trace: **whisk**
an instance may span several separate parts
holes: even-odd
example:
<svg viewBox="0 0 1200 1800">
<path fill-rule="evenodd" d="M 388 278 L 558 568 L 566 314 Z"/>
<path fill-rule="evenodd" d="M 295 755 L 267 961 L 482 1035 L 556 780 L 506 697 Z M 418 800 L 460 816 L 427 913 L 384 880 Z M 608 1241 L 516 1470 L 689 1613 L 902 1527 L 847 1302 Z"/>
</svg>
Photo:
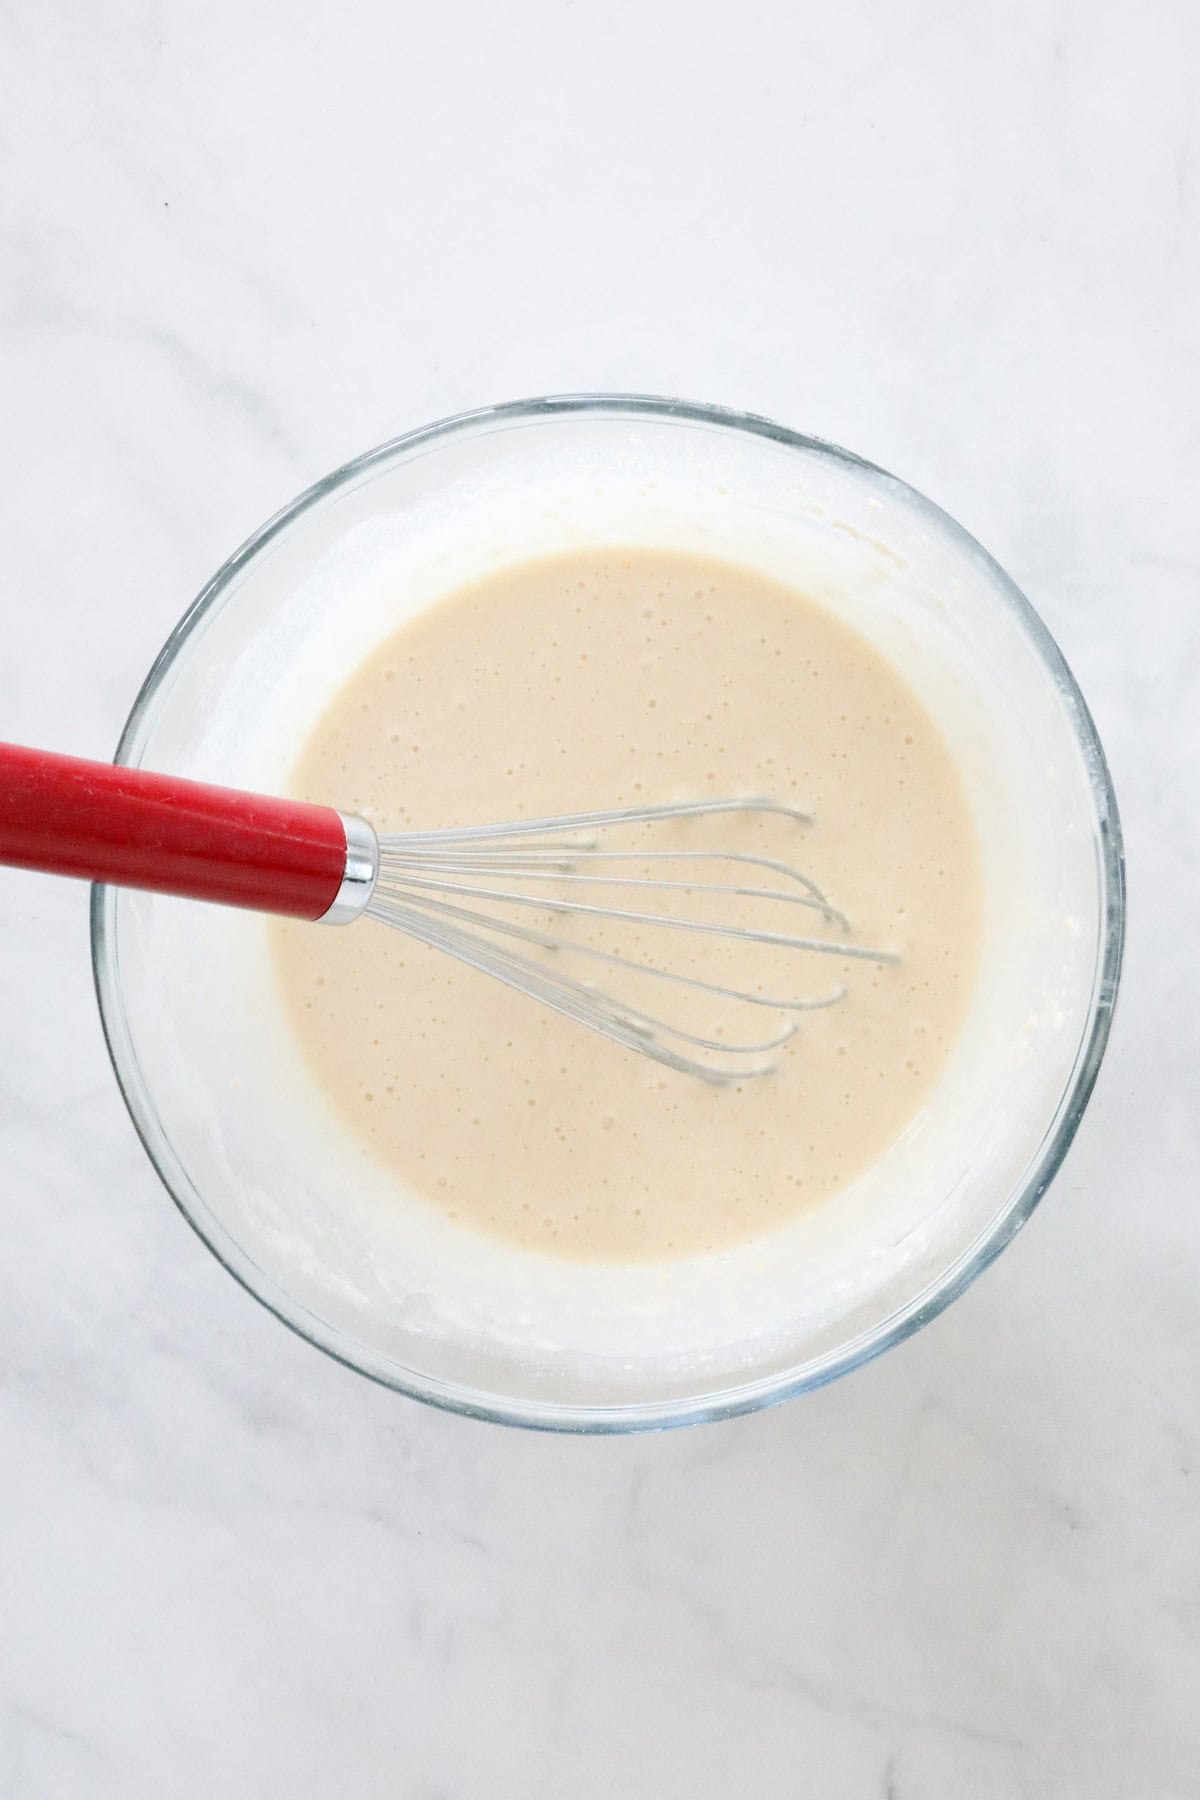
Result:
<svg viewBox="0 0 1200 1800">
<path fill-rule="evenodd" d="M 850 942 L 851 924 L 809 877 L 786 862 L 745 850 L 661 847 L 607 848 L 614 830 L 724 814 L 774 815 L 811 825 L 811 816 L 767 797 L 715 798 L 380 836 L 365 818 L 324 806 L 253 794 L 145 771 L 0 743 L 0 863 L 330 924 L 373 918 L 457 959 L 598 1033 L 673 1069 L 719 1083 L 765 1074 L 796 1027 L 796 1014 L 834 1004 L 846 995 L 842 984 L 812 995 L 750 989 L 565 934 L 581 924 L 763 945 L 772 950 L 888 964 L 895 953 Z M 658 982 L 664 991 L 771 1010 L 785 1020 L 772 1034 L 748 1043 L 703 1035 L 570 972 L 573 957 L 635 983 Z M 813 928 L 807 934 L 769 929 L 753 917 L 764 901 L 773 909 L 795 907 Z"/>
</svg>

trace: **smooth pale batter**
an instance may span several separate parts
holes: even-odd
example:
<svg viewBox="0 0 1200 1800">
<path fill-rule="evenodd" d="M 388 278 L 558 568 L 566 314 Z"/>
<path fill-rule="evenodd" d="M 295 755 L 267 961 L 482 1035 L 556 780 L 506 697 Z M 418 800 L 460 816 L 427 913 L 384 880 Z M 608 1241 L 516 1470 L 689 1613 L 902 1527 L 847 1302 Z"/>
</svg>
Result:
<svg viewBox="0 0 1200 1800">
<path fill-rule="evenodd" d="M 773 1074 L 718 1088 L 616 1046 L 489 978 L 370 920 L 342 930 L 273 923 L 277 966 L 292 1026 L 333 1109 L 404 1189 L 464 1225 L 548 1253 L 584 1260 L 629 1261 L 704 1253 L 768 1234 L 801 1210 L 835 1199 L 908 1125 L 939 1076 L 970 1002 L 982 907 L 977 852 L 962 785 L 934 723 L 892 665 L 822 607 L 744 567 L 662 551 L 576 553 L 510 569 L 452 596 L 397 632 L 339 691 L 302 749 L 293 785 L 298 795 L 366 814 L 381 833 L 701 797 L 767 794 L 813 814 L 811 826 L 776 817 L 691 821 L 655 831 L 654 844 L 743 849 L 796 863 L 850 916 L 856 941 L 900 952 L 897 966 L 682 940 L 652 950 L 719 981 L 817 995 L 844 981 L 848 997 L 829 1009 L 804 1013 Z M 711 1022 L 693 1005 L 688 1024 L 747 1036 L 746 1020 Z M 607 947 L 648 951 L 635 934 L 613 933 Z M 748 1034 L 762 1037 L 777 1018 L 762 1008 Z M 781 927 L 813 931 L 809 915 Z"/>
</svg>

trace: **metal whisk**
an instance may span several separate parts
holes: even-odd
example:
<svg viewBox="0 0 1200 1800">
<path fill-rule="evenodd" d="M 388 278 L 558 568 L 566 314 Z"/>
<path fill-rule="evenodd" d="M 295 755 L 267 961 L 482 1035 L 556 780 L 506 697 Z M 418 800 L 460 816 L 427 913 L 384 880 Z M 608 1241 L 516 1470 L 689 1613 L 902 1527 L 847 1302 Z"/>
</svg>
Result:
<svg viewBox="0 0 1200 1800">
<path fill-rule="evenodd" d="M 783 861 L 748 851 L 668 846 L 607 848 L 609 831 L 723 814 L 775 814 L 809 825 L 809 815 L 767 798 L 715 799 L 381 836 L 359 815 L 0 744 L 0 862 L 329 923 L 371 917 L 538 1000 L 556 1012 L 672 1068 L 719 1083 L 764 1074 L 796 1027 L 795 1014 L 837 1003 L 844 985 L 811 995 L 734 985 L 578 936 L 577 927 L 688 935 L 695 939 L 885 964 L 895 954 L 849 941 L 851 924 L 807 875 Z M 687 1006 L 698 996 L 719 1004 L 771 1009 L 786 1021 L 774 1034 L 749 1043 L 703 1034 L 570 972 L 573 957 L 617 971 L 621 985 L 659 984 Z M 806 934 L 769 928 L 762 922 L 764 908 L 802 908 L 815 928 Z"/>
</svg>

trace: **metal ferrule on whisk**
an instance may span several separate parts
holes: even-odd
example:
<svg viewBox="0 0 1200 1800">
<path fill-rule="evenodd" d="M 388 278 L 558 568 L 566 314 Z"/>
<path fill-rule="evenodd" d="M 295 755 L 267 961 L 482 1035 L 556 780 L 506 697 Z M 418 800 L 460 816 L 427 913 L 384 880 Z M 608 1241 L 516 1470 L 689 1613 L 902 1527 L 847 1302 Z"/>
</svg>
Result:
<svg viewBox="0 0 1200 1800">
<path fill-rule="evenodd" d="M 363 914 L 375 889 L 380 863 L 380 849 L 378 837 L 369 822 L 358 815 L 339 813 L 346 836 L 345 866 L 341 882 L 333 901 L 318 922 L 339 925 L 352 922 Z"/>
</svg>

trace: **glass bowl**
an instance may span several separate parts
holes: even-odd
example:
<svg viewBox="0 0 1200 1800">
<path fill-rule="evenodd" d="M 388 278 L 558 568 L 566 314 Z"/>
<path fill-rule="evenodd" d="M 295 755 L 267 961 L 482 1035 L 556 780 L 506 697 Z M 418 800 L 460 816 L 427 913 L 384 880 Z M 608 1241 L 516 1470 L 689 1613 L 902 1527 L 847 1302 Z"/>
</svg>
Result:
<svg viewBox="0 0 1200 1800">
<path fill-rule="evenodd" d="M 285 789 L 298 743 L 336 686 L 399 621 L 469 578 L 530 556 L 581 545 L 652 543 L 739 559 L 802 587 L 842 613 L 898 664 L 936 716 L 962 771 L 981 841 L 987 894 L 985 948 L 975 1006 L 942 1082 L 895 1148 L 848 1193 L 758 1244 L 685 1263 L 595 1269 L 484 1243 L 395 1192 L 326 1107 L 287 1032 L 260 918 L 151 895 L 96 888 L 91 915 L 95 981 L 110 1057 L 135 1126 L 169 1193 L 227 1270 L 293 1330 L 348 1365 L 407 1394 L 471 1415 L 542 1428 L 608 1432 L 697 1421 L 751 1410 L 824 1383 L 902 1340 L 959 1295 L 1026 1220 L 1063 1160 L 1090 1094 L 1108 1035 L 1123 949 L 1123 865 L 1117 808 L 1099 740 L 1079 690 L 1046 628 L 1002 569 L 947 515 L 896 478 L 835 447 L 730 410 L 634 396 L 573 396 L 514 403 L 452 418 L 368 452 L 308 490 L 239 548 L 202 591 L 157 657 L 124 729 L 117 760 L 265 791 Z"/>
</svg>

